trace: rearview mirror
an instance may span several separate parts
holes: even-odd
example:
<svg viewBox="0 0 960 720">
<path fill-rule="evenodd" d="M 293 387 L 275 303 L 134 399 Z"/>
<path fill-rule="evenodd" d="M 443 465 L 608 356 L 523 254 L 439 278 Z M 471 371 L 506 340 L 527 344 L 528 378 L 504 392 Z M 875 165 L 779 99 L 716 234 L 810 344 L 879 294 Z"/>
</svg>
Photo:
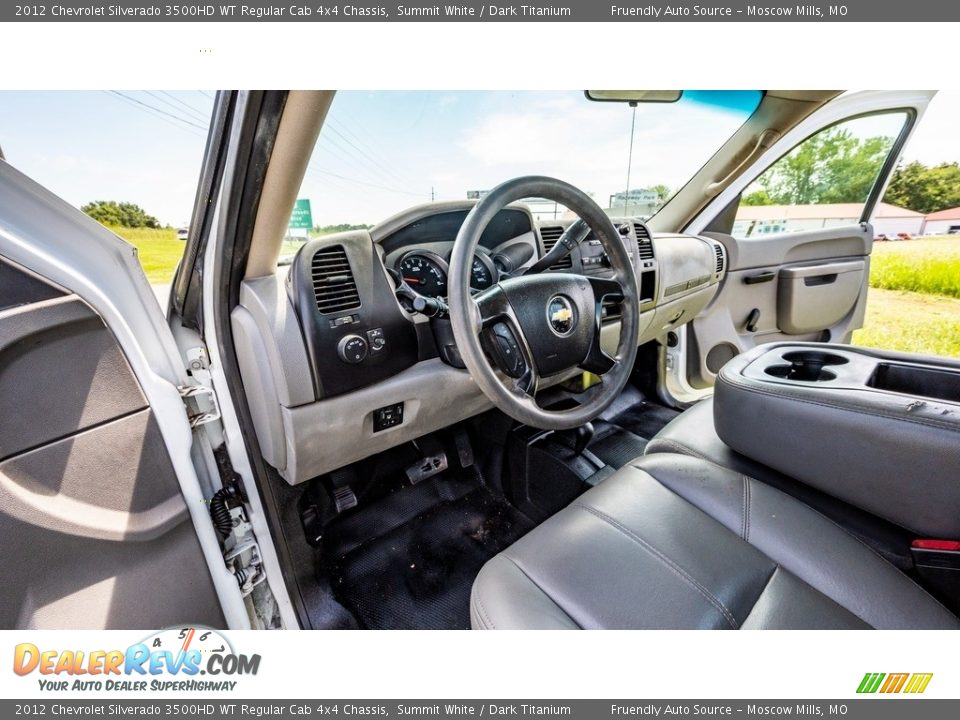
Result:
<svg viewBox="0 0 960 720">
<path fill-rule="evenodd" d="M 677 90 L 586 90 L 585 95 L 589 100 L 601 102 L 652 103 L 672 103 L 677 101 L 681 98 L 683 91 Z"/>
</svg>

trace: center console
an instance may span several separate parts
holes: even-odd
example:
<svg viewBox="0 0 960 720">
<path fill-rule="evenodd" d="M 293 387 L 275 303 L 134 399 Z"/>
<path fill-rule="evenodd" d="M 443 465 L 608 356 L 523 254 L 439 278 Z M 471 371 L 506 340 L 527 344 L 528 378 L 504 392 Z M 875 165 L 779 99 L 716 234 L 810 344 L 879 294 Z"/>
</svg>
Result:
<svg viewBox="0 0 960 720">
<path fill-rule="evenodd" d="M 730 361 L 719 373 L 715 393 L 714 409 L 717 434 L 729 447 L 744 455 L 927 538 L 960 539 L 960 362 L 853 347 L 819 344 L 772 344 L 761 346 Z"/>
</svg>

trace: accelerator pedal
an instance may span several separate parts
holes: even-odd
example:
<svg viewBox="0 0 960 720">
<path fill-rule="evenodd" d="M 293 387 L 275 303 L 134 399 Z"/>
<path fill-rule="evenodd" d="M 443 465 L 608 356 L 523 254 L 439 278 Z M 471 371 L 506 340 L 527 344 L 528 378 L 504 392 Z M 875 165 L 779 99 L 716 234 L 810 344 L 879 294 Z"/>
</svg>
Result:
<svg viewBox="0 0 960 720">
<path fill-rule="evenodd" d="M 465 428 L 459 427 L 454 434 L 454 441 L 460 465 L 462 468 L 466 469 L 473 466 L 475 462 L 475 458 L 469 436 Z"/>
</svg>

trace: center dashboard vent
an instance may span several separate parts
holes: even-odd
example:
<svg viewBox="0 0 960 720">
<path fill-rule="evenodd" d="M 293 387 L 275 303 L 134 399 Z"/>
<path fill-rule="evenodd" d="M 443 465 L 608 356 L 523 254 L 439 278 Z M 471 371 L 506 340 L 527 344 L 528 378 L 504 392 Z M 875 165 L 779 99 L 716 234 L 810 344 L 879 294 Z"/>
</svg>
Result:
<svg viewBox="0 0 960 720">
<path fill-rule="evenodd" d="M 718 274 L 723 272 L 725 264 L 725 258 L 724 249 L 722 245 L 718 243 L 714 243 L 714 250 L 716 258 L 716 268 L 715 272 Z"/>
<path fill-rule="evenodd" d="M 343 247 L 338 244 L 317 250 L 312 259 L 311 274 L 317 308 L 321 314 L 330 314 L 354 309 L 361 306 L 358 290 L 348 258 Z"/>
<path fill-rule="evenodd" d="M 637 243 L 638 254 L 639 260 L 650 260 L 654 259 L 654 253 L 651 236 L 646 226 L 641 223 L 634 223 L 634 231 Z"/>
<path fill-rule="evenodd" d="M 565 230 L 563 226 L 548 226 L 540 228 L 541 237 L 543 241 L 545 254 L 550 252 Z M 571 269 L 573 265 L 572 262 L 572 257 L 568 255 L 555 264 L 551 265 L 549 269 L 554 270 Z"/>
</svg>

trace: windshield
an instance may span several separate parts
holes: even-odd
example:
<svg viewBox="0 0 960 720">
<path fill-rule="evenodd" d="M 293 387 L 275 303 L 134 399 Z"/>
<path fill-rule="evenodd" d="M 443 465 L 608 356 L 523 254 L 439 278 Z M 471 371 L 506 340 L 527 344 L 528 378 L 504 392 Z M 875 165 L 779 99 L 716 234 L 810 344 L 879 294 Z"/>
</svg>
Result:
<svg viewBox="0 0 960 720">
<path fill-rule="evenodd" d="M 762 99 L 760 91 L 687 91 L 674 103 L 631 104 L 589 101 L 582 91 L 548 92 L 388 92 L 346 91 L 336 95 L 308 167 L 283 253 L 288 258 L 307 237 L 371 226 L 408 207 L 432 201 L 476 199 L 501 182 L 518 176 L 536 174 L 560 178 L 582 189 L 612 215 L 651 217 L 747 119 Z M 537 219 L 561 217 L 566 208 L 532 198 L 527 202 Z"/>
</svg>

